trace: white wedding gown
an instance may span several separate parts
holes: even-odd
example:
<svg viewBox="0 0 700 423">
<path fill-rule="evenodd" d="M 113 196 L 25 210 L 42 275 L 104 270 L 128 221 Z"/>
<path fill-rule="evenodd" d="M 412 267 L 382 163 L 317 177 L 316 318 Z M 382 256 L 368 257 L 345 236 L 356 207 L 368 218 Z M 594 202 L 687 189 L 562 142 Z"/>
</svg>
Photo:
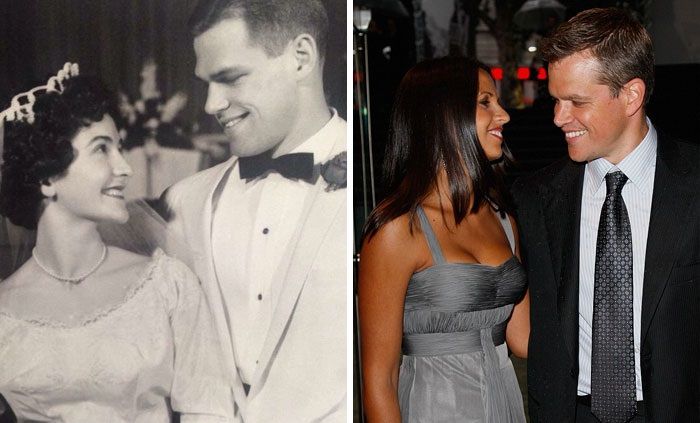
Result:
<svg viewBox="0 0 700 423">
<path fill-rule="evenodd" d="M 68 326 L 40 319 L 26 319 L 0 310 L 0 392 L 6 399 L 20 421 L 61 422 L 167 423 L 171 421 L 171 409 L 182 413 L 182 422 L 228 422 L 232 405 L 231 390 L 222 369 L 218 346 L 209 311 L 195 275 L 182 263 L 157 249 L 146 272 L 133 285 L 122 302 L 85 318 L 80 324 Z"/>
</svg>

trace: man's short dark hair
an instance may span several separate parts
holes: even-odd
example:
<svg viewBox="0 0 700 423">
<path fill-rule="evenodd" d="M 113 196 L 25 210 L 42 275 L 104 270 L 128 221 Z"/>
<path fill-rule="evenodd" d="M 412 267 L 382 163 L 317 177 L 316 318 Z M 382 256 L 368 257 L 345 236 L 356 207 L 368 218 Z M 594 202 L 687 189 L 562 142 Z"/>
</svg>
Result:
<svg viewBox="0 0 700 423">
<path fill-rule="evenodd" d="M 624 10 L 616 8 L 595 8 L 583 11 L 557 28 L 540 43 L 539 49 L 541 57 L 550 63 L 554 63 L 573 54 L 588 50 L 600 65 L 598 70 L 600 82 L 610 87 L 612 95 L 616 97 L 623 86 L 632 79 L 639 78 L 644 81 L 646 88 L 644 102 L 648 104 L 654 85 L 654 62 L 652 42 L 648 33 L 642 25 Z"/>
<path fill-rule="evenodd" d="M 279 55 L 293 38 L 302 33 L 309 33 L 316 42 L 319 54 L 321 58 L 325 57 L 328 34 L 328 16 L 322 0 L 201 0 L 194 9 L 189 21 L 190 30 L 195 37 L 205 32 L 223 20 L 231 18 L 241 19 L 246 23 L 252 42 L 264 49 L 269 56 L 275 57 Z"/>
</svg>

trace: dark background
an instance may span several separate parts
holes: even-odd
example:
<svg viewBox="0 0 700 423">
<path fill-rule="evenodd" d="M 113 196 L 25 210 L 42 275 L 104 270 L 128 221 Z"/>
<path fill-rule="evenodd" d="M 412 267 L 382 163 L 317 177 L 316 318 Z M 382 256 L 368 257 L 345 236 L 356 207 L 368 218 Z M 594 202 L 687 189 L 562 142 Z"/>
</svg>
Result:
<svg viewBox="0 0 700 423">
<path fill-rule="evenodd" d="M 124 91 L 133 100 L 139 97 L 140 71 L 145 60 L 152 56 L 158 65 L 158 82 L 163 97 L 167 99 L 178 91 L 184 91 L 190 98 L 182 116 L 186 121 L 200 123 L 206 131 L 218 131 L 218 125 L 204 113 L 203 106 L 206 96 L 206 85 L 194 77 L 195 58 L 186 21 L 196 1 L 187 0 L 0 0 L 0 107 L 6 107 L 15 94 L 46 83 L 47 77 L 54 75 L 67 61 L 79 63 L 81 73 L 99 76 L 111 89 Z M 331 31 L 325 70 L 326 92 L 331 105 L 337 109 L 342 117 L 346 117 L 346 3 L 341 0 L 323 0 L 328 7 Z"/>
</svg>

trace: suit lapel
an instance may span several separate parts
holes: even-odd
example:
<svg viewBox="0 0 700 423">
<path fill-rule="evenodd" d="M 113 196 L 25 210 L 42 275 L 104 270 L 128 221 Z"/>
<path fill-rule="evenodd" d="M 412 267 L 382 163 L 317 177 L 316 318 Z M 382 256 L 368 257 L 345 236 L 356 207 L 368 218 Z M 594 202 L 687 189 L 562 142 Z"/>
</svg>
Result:
<svg viewBox="0 0 700 423">
<path fill-rule="evenodd" d="M 663 143 L 663 136 L 659 134 L 658 152 L 655 175 L 645 261 L 641 324 L 641 342 L 643 343 L 658 303 L 664 291 L 672 268 L 678 255 L 678 240 L 681 234 L 685 229 L 685 218 L 690 211 L 691 202 L 697 193 L 693 191 L 688 179 L 689 172 L 692 165 L 679 155 L 676 144 L 669 141 Z"/>
<path fill-rule="evenodd" d="M 322 244 L 324 237 L 335 220 L 338 213 L 343 212 L 347 201 L 339 201 L 336 193 L 325 193 L 327 183 L 320 179 L 306 199 L 302 213 L 304 220 L 297 228 L 292 238 L 293 241 L 275 273 L 275 280 L 282 281 L 283 285 L 261 353 L 251 385 L 250 398 L 254 397 L 262 388 L 263 377 L 267 372 L 271 361 L 283 338 L 303 287 L 307 280 L 308 274 Z M 331 151 L 330 157 L 345 150 L 346 146 L 345 129 L 338 134 Z M 347 191 L 343 189 L 341 194 L 345 196 Z"/>
<path fill-rule="evenodd" d="M 552 262 L 552 266 L 556 285 L 558 312 L 563 331 L 565 343 L 568 349 L 573 362 L 577 362 L 578 352 L 578 301 L 579 279 L 579 242 L 581 203 L 584 165 L 568 162 L 548 186 L 543 187 L 541 197 Z"/>
<path fill-rule="evenodd" d="M 213 260 L 211 238 L 213 214 L 217 206 L 221 191 L 235 164 L 235 158 L 225 164 L 220 171 L 212 174 L 212 179 L 203 185 L 211 188 L 201 191 L 204 198 L 200 198 L 200 201 L 192 200 L 191 204 L 204 204 L 203 210 L 196 207 L 191 208 L 193 215 L 190 221 L 199 223 L 196 227 L 200 228 L 200 234 L 194 249 L 197 253 L 200 268 L 206 276 L 201 283 L 208 285 L 206 289 L 210 292 L 209 299 L 211 303 L 212 313 L 217 325 L 222 349 L 224 355 L 223 359 L 229 363 L 228 371 L 233 372 L 233 379 L 232 384 L 233 395 L 241 415 L 245 415 L 246 397 L 240 377 L 238 376 L 234 352 L 231 344 L 228 318 L 225 305 L 223 303 L 223 292 L 221 288 L 221 282 L 217 279 Z"/>
</svg>

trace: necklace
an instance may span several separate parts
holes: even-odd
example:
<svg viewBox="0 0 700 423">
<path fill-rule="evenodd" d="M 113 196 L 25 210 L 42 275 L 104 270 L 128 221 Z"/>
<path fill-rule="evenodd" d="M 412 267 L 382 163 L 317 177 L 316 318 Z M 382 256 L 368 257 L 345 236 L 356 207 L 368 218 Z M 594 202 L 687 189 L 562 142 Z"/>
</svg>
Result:
<svg viewBox="0 0 700 423">
<path fill-rule="evenodd" d="M 106 258 L 107 254 L 107 247 L 103 243 L 103 250 L 101 256 L 97 262 L 93 267 L 83 274 L 79 276 L 75 277 L 67 277 L 58 275 L 50 270 L 45 265 L 41 263 L 36 253 L 36 246 L 32 251 L 32 256 L 37 264 L 45 273 L 53 278 L 62 282 L 65 282 L 76 285 L 80 283 L 94 273 L 102 264 Z"/>
</svg>

